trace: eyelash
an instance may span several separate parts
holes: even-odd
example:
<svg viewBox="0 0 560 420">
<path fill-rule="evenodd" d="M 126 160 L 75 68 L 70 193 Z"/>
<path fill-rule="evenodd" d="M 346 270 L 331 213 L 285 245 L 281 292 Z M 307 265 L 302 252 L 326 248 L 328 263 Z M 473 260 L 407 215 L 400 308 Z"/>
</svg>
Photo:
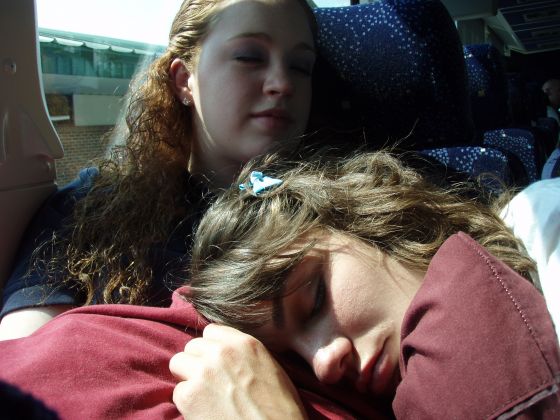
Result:
<svg viewBox="0 0 560 420">
<path fill-rule="evenodd" d="M 312 71 L 306 68 L 298 66 L 292 66 L 292 69 L 300 73 L 301 73 L 306 76 L 310 76 L 312 75 Z"/>
<path fill-rule="evenodd" d="M 245 63 L 259 63 L 263 61 L 261 57 L 257 56 L 252 56 L 246 55 L 248 56 L 237 56 L 236 55 L 235 60 Z"/>
<path fill-rule="evenodd" d="M 243 63 L 252 64 L 257 64 L 263 62 L 264 60 L 263 58 L 257 55 L 239 55 L 234 57 L 235 60 Z M 291 65 L 291 69 L 306 76 L 311 77 L 312 71 L 305 66 L 295 65 Z"/>
<path fill-rule="evenodd" d="M 318 283 L 314 300 L 314 304 L 309 316 L 309 320 L 313 318 L 319 313 L 323 307 L 325 299 L 326 291 L 325 284 L 321 275 L 317 280 Z"/>
</svg>

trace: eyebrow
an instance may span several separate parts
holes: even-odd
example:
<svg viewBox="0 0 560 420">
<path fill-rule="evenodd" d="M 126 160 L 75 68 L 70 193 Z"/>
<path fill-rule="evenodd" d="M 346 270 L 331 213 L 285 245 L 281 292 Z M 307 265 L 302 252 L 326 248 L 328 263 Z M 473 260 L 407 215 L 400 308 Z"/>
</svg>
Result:
<svg viewBox="0 0 560 420">
<path fill-rule="evenodd" d="M 241 33 L 236 35 L 229 38 L 228 41 L 230 41 L 242 38 L 253 38 L 263 40 L 269 42 L 273 42 L 272 37 L 266 33 L 260 32 L 247 32 Z M 294 46 L 293 49 L 303 50 L 313 52 L 311 53 L 316 54 L 315 48 L 311 45 L 303 41 Z"/>
</svg>

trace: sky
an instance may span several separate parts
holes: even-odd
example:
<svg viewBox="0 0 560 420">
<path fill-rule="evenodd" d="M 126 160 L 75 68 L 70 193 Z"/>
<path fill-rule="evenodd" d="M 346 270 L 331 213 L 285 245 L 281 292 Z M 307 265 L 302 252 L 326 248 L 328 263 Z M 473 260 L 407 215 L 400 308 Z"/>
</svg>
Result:
<svg viewBox="0 0 560 420">
<path fill-rule="evenodd" d="M 183 0 L 36 0 L 37 8 L 38 24 L 39 28 L 62 30 L 66 31 L 141 42 L 159 45 L 167 45 L 168 33 L 173 18 Z M 349 0 L 314 0 L 318 6 L 329 7 L 349 4 Z"/>
<path fill-rule="evenodd" d="M 44 0 L 36 0 L 37 7 L 38 27 L 48 29 L 55 29 L 67 31 L 135 41 L 166 46 L 170 26 L 173 18 L 179 7 L 181 0 Z"/>
</svg>

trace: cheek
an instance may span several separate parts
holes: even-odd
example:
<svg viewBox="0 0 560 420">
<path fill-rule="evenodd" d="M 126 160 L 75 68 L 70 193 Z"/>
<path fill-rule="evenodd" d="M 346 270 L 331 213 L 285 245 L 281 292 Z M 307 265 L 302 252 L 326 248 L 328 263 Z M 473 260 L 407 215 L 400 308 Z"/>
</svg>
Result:
<svg viewBox="0 0 560 420">
<path fill-rule="evenodd" d="M 351 335 L 360 334 L 367 330 L 377 322 L 377 315 L 373 309 L 375 304 L 361 295 L 348 294 L 343 298 L 339 297 L 334 299 L 332 308 L 334 317 L 344 330 L 346 334 Z"/>
<path fill-rule="evenodd" d="M 215 109 L 219 109 L 224 116 L 242 116 L 249 112 L 254 111 L 254 107 L 258 106 L 260 97 L 260 87 L 258 81 L 250 75 L 230 74 L 236 72 L 229 72 L 231 73 L 219 78 L 213 78 L 210 82 L 211 86 L 206 87 L 212 92 L 212 97 L 207 97 L 208 101 L 214 103 Z"/>
<path fill-rule="evenodd" d="M 378 291 L 372 287 L 373 279 L 360 270 L 356 270 L 351 267 L 345 267 L 345 270 L 337 274 L 333 272 L 333 277 L 342 280 L 332 283 L 331 288 L 330 304 L 335 317 L 342 327 L 346 329 L 348 334 L 360 334 L 368 330 L 381 321 L 382 312 L 381 309 L 384 303 L 385 297 L 379 295 Z"/>
<path fill-rule="evenodd" d="M 203 120 L 210 131 L 230 130 L 234 128 L 232 125 L 241 113 L 241 102 L 239 95 L 243 94 L 243 89 L 239 85 L 230 82 L 222 77 L 209 77 L 207 74 L 206 77 L 201 77 L 199 84 L 199 104 Z"/>
</svg>

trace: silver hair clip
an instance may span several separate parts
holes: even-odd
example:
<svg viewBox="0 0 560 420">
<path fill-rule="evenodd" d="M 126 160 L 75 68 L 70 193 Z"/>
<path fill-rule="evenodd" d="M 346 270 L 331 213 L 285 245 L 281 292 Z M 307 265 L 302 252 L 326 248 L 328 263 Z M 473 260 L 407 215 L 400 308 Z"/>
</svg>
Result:
<svg viewBox="0 0 560 420">
<path fill-rule="evenodd" d="M 239 189 L 242 191 L 246 190 L 250 192 L 255 196 L 264 191 L 271 188 L 282 184 L 284 182 L 282 180 L 273 178 L 266 176 L 261 172 L 254 171 L 250 173 L 250 178 L 249 182 L 239 185 Z"/>
</svg>

